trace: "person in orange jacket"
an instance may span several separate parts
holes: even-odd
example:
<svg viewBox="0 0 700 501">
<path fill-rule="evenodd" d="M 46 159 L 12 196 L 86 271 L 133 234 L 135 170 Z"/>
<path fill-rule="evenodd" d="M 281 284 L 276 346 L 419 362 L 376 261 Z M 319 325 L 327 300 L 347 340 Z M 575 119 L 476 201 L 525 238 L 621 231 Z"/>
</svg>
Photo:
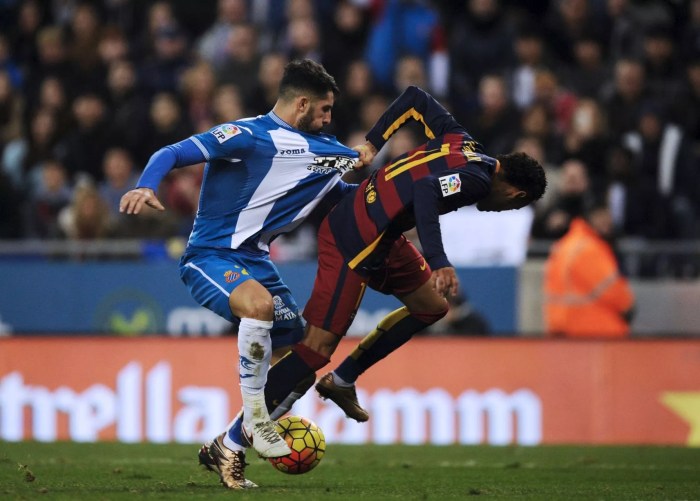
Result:
<svg viewBox="0 0 700 501">
<path fill-rule="evenodd" d="M 635 300 L 634 294 L 628 282 L 620 273 L 618 264 L 609 240 L 613 233 L 613 226 L 609 208 L 598 206 L 589 211 L 584 219 L 580 217 L 573 220 L 568 231 L 553 247 L 545 267 L 544 283 L 545 301 L 544 315 L 547 334 L 552 336 L 573 337 L 624 337 L 629 335 L 631 318 Z"/>
</svg>

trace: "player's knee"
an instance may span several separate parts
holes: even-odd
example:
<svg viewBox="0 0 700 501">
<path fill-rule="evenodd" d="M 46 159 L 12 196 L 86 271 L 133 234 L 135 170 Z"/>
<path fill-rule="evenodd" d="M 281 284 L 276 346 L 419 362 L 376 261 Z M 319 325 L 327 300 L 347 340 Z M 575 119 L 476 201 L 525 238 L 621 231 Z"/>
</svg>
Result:
<svg viewBox="0 0 700 501">
<path fill-rule="evenodd" d="M 442 304 L 426 311 L 418 312 L 411 312 L 411 315 L 426 324 L 431 325 L 443 318 L 447 313 L 449 309 L 449 306 L 446 301 Z"/>
<path fill-rule="evenodd" d="M 259 320 L 270 321 L 274 320 L 274 303 L 272 297 L 268 295 L 260 295 L 247 298 L 243 304 L 236 305 L 235 310 L 232 306 L 232 312 L 241 318 L 250 318 Z"/>
<path fill-rule="evenodd" d="M 292 349 L 304 362 L 308 367 L 315 371 L 327 365 L 330 361 L 330 356 L 315 350 L 307 345 L 303 341 L 293 346 Z"/>
</svg>

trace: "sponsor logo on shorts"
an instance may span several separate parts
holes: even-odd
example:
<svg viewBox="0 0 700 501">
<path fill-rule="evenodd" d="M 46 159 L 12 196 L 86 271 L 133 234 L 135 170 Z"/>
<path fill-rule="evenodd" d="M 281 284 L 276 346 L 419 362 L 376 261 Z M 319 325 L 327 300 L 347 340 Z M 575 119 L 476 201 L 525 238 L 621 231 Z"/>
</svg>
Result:
<svg viewBox="0 0 700 501">
<path fill-rule="evenodd" d="M 218 126 L 211 130 L 211 134 L 215 137 L 220 144 L 237 135 L 241 133 L 241 129 L 235 125 L 231 124 L 224 124 L 219 126 Z"/>
<path fill-rule="evenodd" d="M 277 321 L 292 320 L 297 318 L 298 314 L 285 304 L 281 297 L 276 295 L 277 296 L 273 296 L 274 312 L 274 320 Z"/>
<path fill-rule="evenodd" d="M 443 176 L 439 178 L 440 185 L 443 197 L 445 197 L 457 193 L 461 192 L 461 182 L 459 174 L 451 174 L 453 175 Z"/>
<path fill-rule="evenodd" d="M 422 262 L 419 267 L 421 271 L 425 271 L 427 266 L 425 259 L 422 259 Z"/>
<path fill-rule="evenodd" d="M 224 274 L 225 281 L 228 283 L 232 283 L 239 279 L 240 277 L 240 273 L 231 270 L 227 270 Z"/>
</svg>

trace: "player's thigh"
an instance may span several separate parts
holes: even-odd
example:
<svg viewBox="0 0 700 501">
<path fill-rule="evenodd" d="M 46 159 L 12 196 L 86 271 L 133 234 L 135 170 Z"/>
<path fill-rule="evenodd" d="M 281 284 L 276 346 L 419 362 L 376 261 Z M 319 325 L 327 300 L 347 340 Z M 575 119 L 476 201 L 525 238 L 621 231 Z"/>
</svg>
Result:
<svg viewBox="0 0 700 501">
<path fill-rule="evenodd" d="M 246 270 L 243 263 L 236 259 L 234 255 L 224 257 L 218 253 L 206 253 L 205 252 L 184 256 L 180 264 L 180 275 L 195 301 L 233 323 L 238 324 L 240 316 L 235 315 L 231 308 L 230 301 L 231 294 L 239 287 L 247 282 L 255 284 L 256 280 L 254 276 Z"/>
<path fill-rule="evenodd" d="M 367 283 L 366 279 L 347 266 L 325 221 L 318 232 L 318 267 L 313 289 L 311 295 L 304 309 L 304 317 L 309 324 L 339 336 L 345 335 L 354 318 L 363 296 Z"/>
<path fill-rule="evenodd" d="M 434 290 L 430 280 L 432 272 L 424 257 L 411 242 L 402 236 L 394 243 L 387 257 L 385 269 L 372 278 L 370 286 L 383 293 L 394 295 L 402 301 L 411 312 L 425 313 L 426 312 L 441 311 L 445 310 L 445 299 Z"/>
</svg>

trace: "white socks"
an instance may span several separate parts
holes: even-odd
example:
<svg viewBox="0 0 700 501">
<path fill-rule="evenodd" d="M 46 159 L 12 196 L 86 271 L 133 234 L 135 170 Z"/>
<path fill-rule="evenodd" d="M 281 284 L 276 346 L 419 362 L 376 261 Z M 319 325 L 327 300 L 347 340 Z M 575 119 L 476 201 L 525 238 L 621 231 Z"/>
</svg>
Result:
<svg viewBox="0 0 700 501">
<path fill-rule="evenodd" d="M 337 375 L 334 370 L 332 374 L 333 380 L 333 381 L 337 386 L 342 387 L 350 387 L 354 386 L 354 383 L 348 382 L 344 380 L 338 375 Z"/>
<path fill-rule="evenodd" d="M 240 383 L 243 403 L 244 421 L 247 427 L 253 422 L 267 421 L 270 419 L 266 407 L 264 395 L 264 389 L 270 364 L 272 350 L 270 332 L 273 325 L 273 321 L 263 321 L 244 317 L 240 322 L 238 333 L 239 367 Z"/>
</svg>

